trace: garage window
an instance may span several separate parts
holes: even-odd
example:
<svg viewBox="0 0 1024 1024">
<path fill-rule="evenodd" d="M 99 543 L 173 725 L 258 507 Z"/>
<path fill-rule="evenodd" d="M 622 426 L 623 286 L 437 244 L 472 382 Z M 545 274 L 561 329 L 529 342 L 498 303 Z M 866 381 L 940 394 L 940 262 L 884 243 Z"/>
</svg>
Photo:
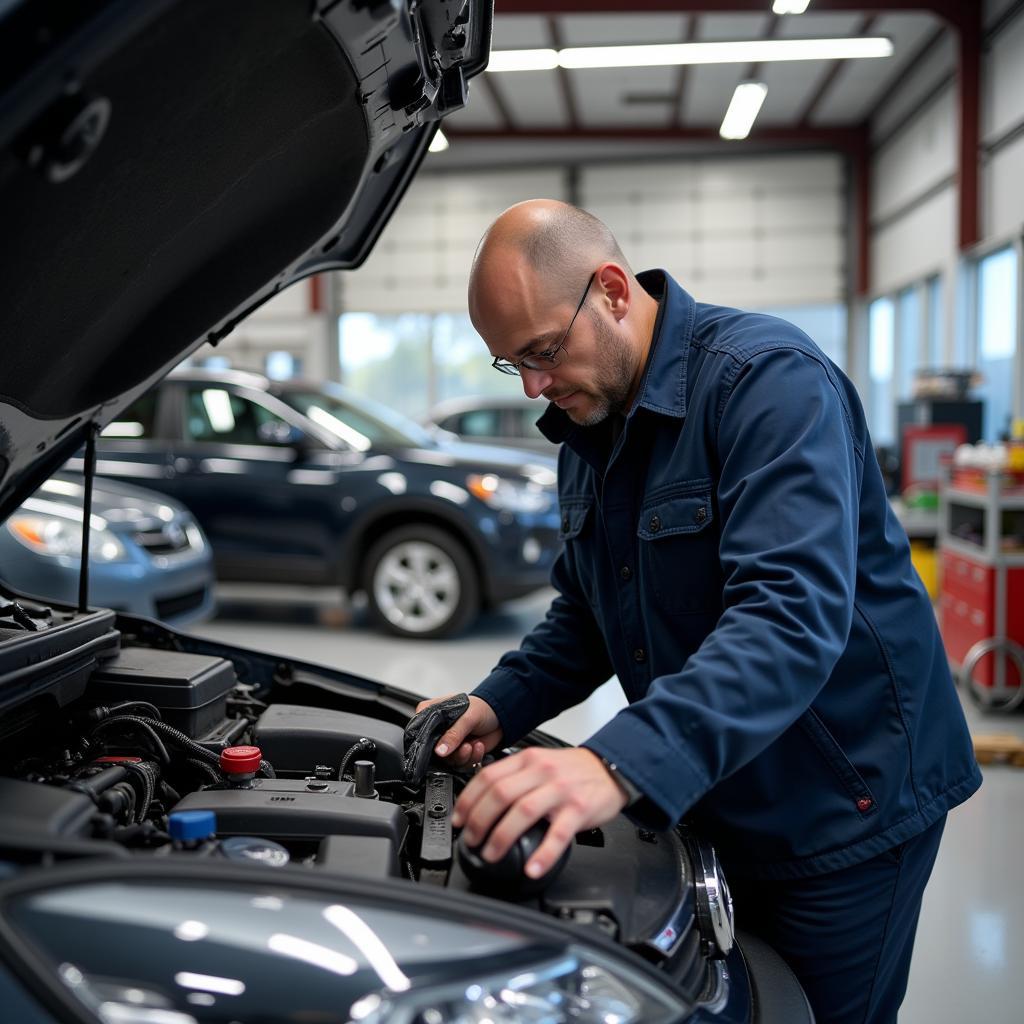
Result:
<svg viewBox="0 0 1024 1024">
<path fill-rule="evenodd" d="M 977 330 L 978 346 L 977 365 L 983 378 L 978 394 L 984 401 L 984 439 L 991 442 L 1010 432 L 1012 416 L 1014 355 L 1016 348 L 1017 300 L 1017 254 L 1013 248 L 1006 248 L 984 257 L 977 266 Z"/>
</svg>

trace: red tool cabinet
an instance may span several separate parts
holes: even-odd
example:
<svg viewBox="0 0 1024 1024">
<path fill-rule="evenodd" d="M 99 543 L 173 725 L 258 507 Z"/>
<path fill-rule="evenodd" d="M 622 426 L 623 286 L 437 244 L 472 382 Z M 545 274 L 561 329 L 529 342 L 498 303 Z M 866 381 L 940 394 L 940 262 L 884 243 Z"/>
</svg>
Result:
<svg viewBox="0 0 1024 1024">
<path fill-rule="evenodd" d="M 939 620 L 947 654 L 962 683 L 969 683 L 982 702 L 998 706 L 1013 700 L 1021 685 L 1021 669 L 1014 655 L 1014 645 L 1024 646 L 1024 487 L 1014 478 L 998 471 L 972 471 L 956 474 L 940 488 L 939 527 L 940 571 Z M 992 652 L 982 654 L 971 649 L 982 641 L 991 641 Z"/>
</svg>

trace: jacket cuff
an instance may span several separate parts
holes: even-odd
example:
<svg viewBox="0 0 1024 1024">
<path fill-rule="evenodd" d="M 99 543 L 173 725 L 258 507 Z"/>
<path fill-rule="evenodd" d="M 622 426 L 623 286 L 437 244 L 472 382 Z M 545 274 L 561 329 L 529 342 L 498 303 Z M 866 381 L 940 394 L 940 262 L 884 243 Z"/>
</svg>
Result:
<svg viewBox="0 0 1024 1024">
<path fill-rule="evenodd" d="M 535 728 L 538 723 L 533 718 L 531 711 L 533 700 L 523 699 L 524 695 L 522 683 L 516 675 L 502 668 L 497 668 L 470 693 L 489 703 L 497 717 L 503 734 L 502 745 L 512 745 Z"/>
<path fill-rule="evenodd" d="M 624 812 L 638 825 L 660 831 L 671 829 L 682 817 L 711 787 L 705 773 L 682 746 L 668 744 L 662 735 L 631 713 L 628 707 L 581 745 L 616 765 L 618 769 L 644 796 Z"/>
</svg>

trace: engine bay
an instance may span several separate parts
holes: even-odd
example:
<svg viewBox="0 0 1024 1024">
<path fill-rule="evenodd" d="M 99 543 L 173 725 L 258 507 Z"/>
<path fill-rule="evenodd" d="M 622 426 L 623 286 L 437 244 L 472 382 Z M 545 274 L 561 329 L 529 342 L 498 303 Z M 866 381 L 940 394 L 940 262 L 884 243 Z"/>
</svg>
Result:
<svg viewBox="0 0 1024 1024">
<path fill-rule="evenodd" d="M 390 880 L 469 893 L 526 906 L 575 926 L 597 930 L 654 962 L 698 1000 L 712 981 L 713 933 L 701 925 L 699 886 L 694 884 L 694 851 L 682 832 L 652 833 L 621 817 L 577 836 L 562 869 L 533 887 L 520 870 L 484 864 L 461 848 L 451 811 L 473 771 L 453 771 L 434 760 L 416 782 L 407 773 L 404 725 L 415 709 L 411 697 L 367 681 L 362 689 L 327 670 L 292 664 L 186 637 L 151 623 L 119 617 L 119 643 L 105 646 L 88 671 L 79 666 L 73 688 L 39 672 L 17 708 L 7 707 L 0 718 L 0 856 L 11 868 L 82 856 L 210 858 L 261 864 L 268 868 L 354 875 L 372 885 Z M 511 748 L 494 752 L 498 759 L 516 752 Z"/>
</svg>

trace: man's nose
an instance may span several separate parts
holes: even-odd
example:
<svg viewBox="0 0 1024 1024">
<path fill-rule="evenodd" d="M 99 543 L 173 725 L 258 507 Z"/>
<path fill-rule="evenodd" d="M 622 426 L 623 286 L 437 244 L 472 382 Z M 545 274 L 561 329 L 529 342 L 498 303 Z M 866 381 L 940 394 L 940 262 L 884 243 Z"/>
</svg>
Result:
<svg viewBox="0 0 1024 1024">
<path fill-rule="evenodd" d="M 524 391 L 527 397 L 531 399 L 537 398 L 550 386 L 552 379 L 551 374 L 543 370 L 532 370 L 521 366 L 520 371 Z"/>
</svg>

